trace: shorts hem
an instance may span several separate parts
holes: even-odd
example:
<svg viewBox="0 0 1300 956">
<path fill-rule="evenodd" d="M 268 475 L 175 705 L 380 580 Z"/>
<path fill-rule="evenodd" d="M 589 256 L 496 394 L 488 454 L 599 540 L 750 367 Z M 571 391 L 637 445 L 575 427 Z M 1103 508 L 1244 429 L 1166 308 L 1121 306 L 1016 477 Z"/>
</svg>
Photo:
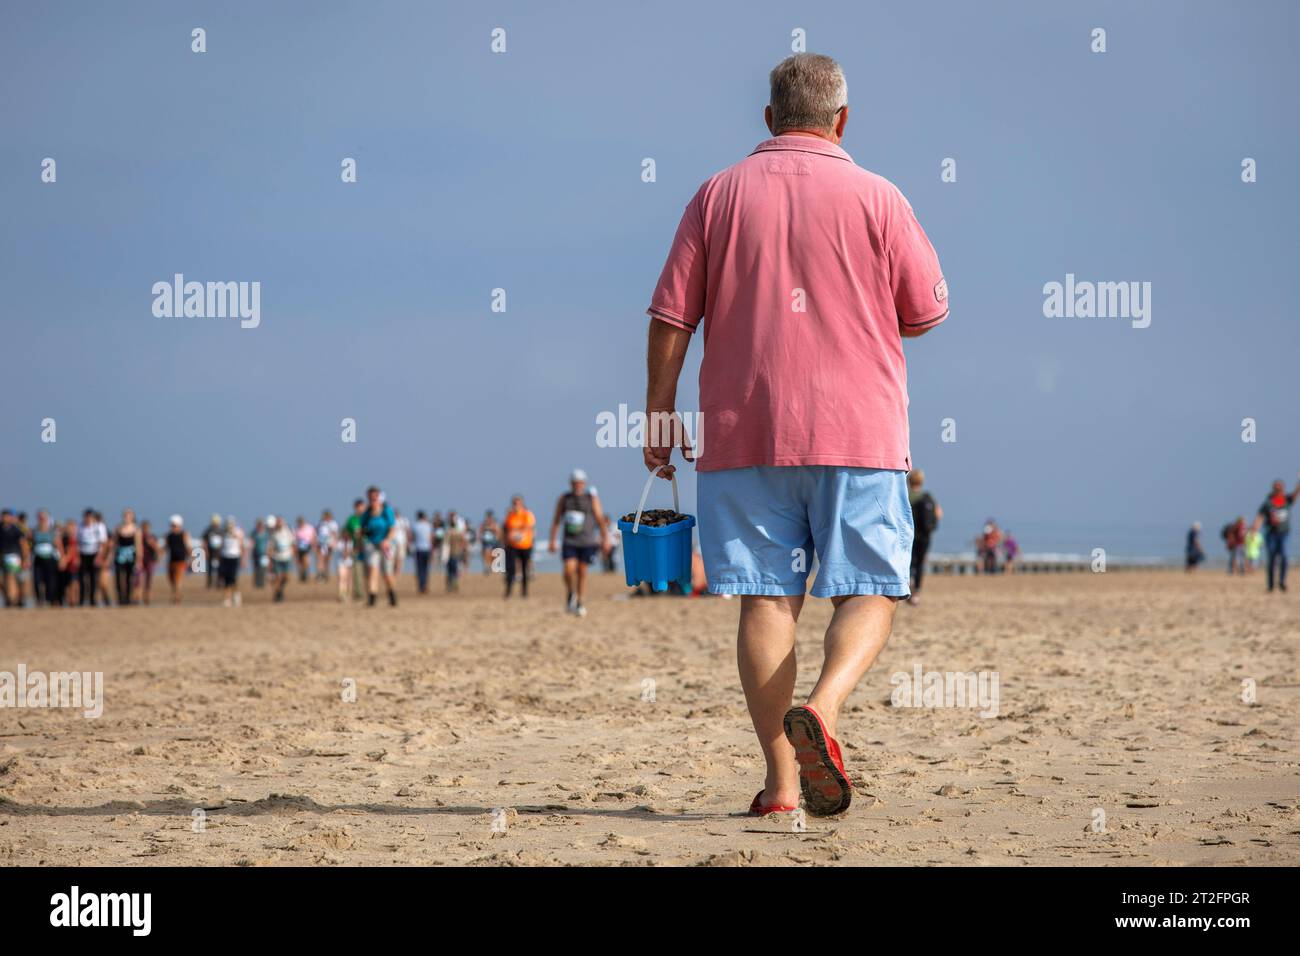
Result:
<svg viewBox="0 0 1300 956">
<path fill-rule="evenodd" d="M 823 587 L 815 584 L 810 594 L 814 597 L 827 598 L 841 596 L 870 596 L 907 597 L 911 592 L 910 585 L 893 582 L 879 582 L 870 581 Z"/>
<path fill-rule="evenodd" d="M 708 589 L 711 594 L 725 594 L 759 596 L 795 596 L 805 593 L 806 586 L 802 584 L 782 585 L 745 582 L 738 582 L 714 583 L 710 582 Z"/>
</svg>

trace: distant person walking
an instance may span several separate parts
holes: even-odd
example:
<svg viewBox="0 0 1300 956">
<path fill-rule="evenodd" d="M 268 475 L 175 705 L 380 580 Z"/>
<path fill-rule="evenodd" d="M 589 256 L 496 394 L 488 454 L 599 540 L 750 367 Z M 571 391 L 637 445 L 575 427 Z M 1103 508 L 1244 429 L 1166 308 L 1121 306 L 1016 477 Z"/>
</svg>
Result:
<svg viewBox="0 0 1300 956">
<path fill-rule="evenodd" d="M 78 526 L 74 519 L 69 518 L 64 524 L 61 533 L 60 588 L 60 603 L 65 606 L 71 606 L 76 603 L 79 595 L 79 553 L 77 543 Z"/>
<path fill-rule="evenodd" d="M 1249 572 L 1256 570 L 1259 566 L 1264 541 L 1264 537 L 1260 530 L 1252 524 L 1247 530 L 1244 548 L 1246 567 Z"/>
<path fill-rule="evenodd" d="M 340 603 L 349 603 L 354 578 L 359 579 L 361 575 L 355 570 L 356 552 L 353 533 L 347 530 L 343 530 L 338 539 L 337 549 L 338 565 L 337 596 Z"/>
<path fill-rule="evenodd" d="M 316 548 L 316 529 L 302 516 L 297 517 L 294 533 L 296 552 L 300 583 L 307 583 L 309 579 L 311 558 Z"/>
<path fill-rule="evenodd" d="M 925 475 L 923 470 L 915 468 L 908 473 L 907 481 L 909 502 L 911 509 L 914 529 L 910 565 L 910 595 L 907 600 L 910 605 L 918 604 L 924 576 L 927 556 L 933 534 L 942 519 L 942 508 L 924 486 Z"/>
<path fill-rule="evenodd" d="M 494 554 L 501 545 L 502 529 L 490 508 L 485 513 L 483 520 L 480 524 L 478 533 L 483 574 L 491 573 Z"/>
<path fill-rule="evenodd" d="M 151 602 L 152 582 L 155 568 L 159 557 L 160 546 L 157 537 L 153 532 L 150 521 L 146 520 L 140 523 L 141 556 L 138 568 L 137 583 L 141 604 L 147 607 Z"/>
<path fill-rule="evenodd" d="M 978 540 L 981 566 L 984 574 L 995 574 L 999 571 L 998 558 L 998 550 L 1002 540 L 1002 533 L 994 519 L 990 518 L 984 526 Z"/>
<path fill-rule="evenodd" d="M 26 583 L 32 569 L 33 559 L 33 543 L 32 529 L 29 525 L 26 511 L 21 511 L 16 514 L 16 519 L 20 533 L 25 543 L 25 561 L 20 567 L 17 577 L 19 606 L 24 606 L 26 602 Z"/>
<path fill-rule="evenodd" d="M 79 577 L 79 604 L 83 606 L 95 606 L 97 601 L 99 570 L 104 545 L 94 510 L 87 508 L 83 513 L 82 524 L 78 527 L 77 538 Z"/>
<path fill-rule="evenodd" d="M 14 512 L 7 508 L 0 512 L 0 581 L 3 585 L 5 607 L 22 607 L 22 592 L 20 582 L 20 575 L 28 560 L 28 542 Z"/>
<path fill-rule="evenodd" d="M 101 513 L 96 510 L 93 515 L 95 532 L 100 544 L 100 556 L 97 562 L 96 594 L 98 602 L 105 607 L 110 606 L 110 567 L 112 563 L 113 544 L 106 524 Z"/>
<path fill-rule="evenodd" d="M 585 602 L 588 568 L 598 551 L 609 550 L 609 537 L 598 496 L 587 488 L 587 474 L 581 469 L 575 469 L 571 474 L 569 491 L 561 495 L 557 501 L 549 536 L 549 551 L 556 552 L 559 529 L 563 528 L 563 543 L 562 554 L 566 592 L 566 612 L 585 618 L 587 613 Z"/>
<path fill-rule="evenodd" d="M 37 512 L 37 522 L 31 536 L 31 558 L 34 600 L 37 605 L 55 606 L 61 603 L 60 564 L 62 555 L 59 529 L 53 523 L 47 510 L 42 509 Z"/>
<path fill-rule="evenodd" d="M 393 539 L 395 532 L 395 516 L 393 510 L 384 500 L 382 493 L 378 487 L 372 485 L 367 491 L 367 505 L 362 517 L 363 548 L 364 562 L 367 572 L 368 606 L 374 606 L 377 601 L 380 578 L 384 581 L 390 605 L 395 607 L 397 603 L 395 588 Z"/>
<path fill-rule="evenodd" d="M 527 509 L 522 495 L 514 495 L 504 520 L 505 561 L 505 588 L 504 597 L 510 598 L 516 576 L 520 578 L 520 592 L 522 597 L 527 598 L 536 523 L 534 513 Z"/>
<path fill-rule="evenodd" d="M 278 603 L 284 600 L 287 583 L 292 573 L 296 546 L 295 534 L 284 517 L 273 516 L 268 516 L 267 523 L 270 533 L 270 549 L 273 595 L 273 601 Z"/>
<path fill-rule="evenodd" d="M 392 575 L 395 582 L 401 578 L 409 551 L 411 535 L 411 524 L 401 511 L 394 509 L 394 523 L 392 539 Z"/>
<path fill-rule="evenodd" d="M 621 532 L 616 523 L 610 515 L 606 514 L 604 523 L 609 543 L 608 547 L 603 556 L 603 568 L 606 573 L 615 573 L 617 569 L 617 555 L 621 542 Z"/>
<path fill-rule="evenodd" d="M 359 602 L 365 596 L 366 576 L 364 563 L 364 545 L 363 522 L 366 506 L 365 499 L 359 498 L 354 500 L 352 513 L 345 521 L 342 534 L 350 539 L 350 545 L 353 562 L 350 567 L 351 573 L 352 597 Z"/>
<path fill-rule="evenodd" d="M 1244 574 L 1246 569 L 1244 551 L 1247 533 L 1247 524 L 1244 516 L 1240 516 L 1223 527 L 1221 534 L 1228 554 L 1227 572 L 1230 576 L 1234 573 Z"/>
<path fill-rule="evenodd" d="M 238 588 L 238 578 L 245 551 L 245 535 L 233 515 L 227 517 L 223 529 L 223 536 L 219 554 L 220 561 L 219 576 L 224 592 L 223 605 L 227 607 L 240 607 L 241 597 Z"/>
<path fill-rule="evenodd" d="M 1272 593 L 1275 587 L 1286 593 L 1286 579 L 1288 564 L 1287 544 L 1290 528 L 1291 509 L 1300 491 L 1300 480 L 1292 492 L 1287 493 L 1283 481 L 1279 479 L 1274 482 L 1268 496 L 1261 505 L 1253 523 L 1255 529 L 1263 528 L 1267 565 L 1267 592 Z"/>
<path fill-rule="evenodd" d="M 246 543 L 251 553 L 250 558 L 252 568 L 254 588 L 259 589 L 265 588 L 270 559 L 269 554 L 270 536 L 265 519 L 259 517 L 255 523 L 253 531 Z"/>
<path fill-rule="evenodd" d="M 179 515 L 172 515 L 169 522 L 169 530 L 165 540 L 168 563 L 168 579 L 171 591 L 171 603 L 181 604 L 182 585 L 184 577 L 191 559 L 192 545 L 190 537 L 183 527 L 183 518 Z"/>
<path fill-rule="evenodd" d="M 433 548 L 433 526 L 425 511 L 417 510 L 416 519 L 412 527 L 412 539 L 417 581 L 417 590 L 419 594 L 427 594 Z"/>
<path fill-rule="evenodd" d="M 467 562 L 469 553 L 468 531 L 466 521 L 454 510 L 449 512 L 447 522 L 447 544 L 448 556 L 445 567 L 446 573 L 445 590 L 449 593 L 459 592 L 459 577 L 461 569 Z"/>
<path fill-rule="evenodd" d="M 329 509 L 324 509 L 316 529 L 317 564 L 316 569 L 316 581 L 327 582 L 330 576 L 334 555 L 337 548 L 340 529 L 337 521 L 333 518 L 332 513 Z"/>
<path fill-rule="evenodd" d="M 133 510 L 128 508 L 123 511 L 122 521 L 114 531 L 113 538 L 113 557 L 117 602 L 119 607 L 131 606 L 133 599 L 133 584 L 141 559 L 141 542 L 140 529 L 136 522 Z"/>
<path fill-rule="evenodd" d="M 1006 530 L 1003 535 L 1002 548 L 1004 558 L 1003 571 L 1007 574 L 1014 574 L 1016 566 L 1016 562 L 1019 554 L 1019 545 L 1011 530 Z"/>
<path fill-rule="evenodd" d="M 440 511 L 434 511 L 431 520 L 434 536 L 434 562 L 438 564 L 445 563 L 447 556 L 446 543 L 447 525 Z"/>
<path fill-rule="evenodd" d="M 219 564 L 220 548 L 223 535 L 220 515 L 213 513 L 203 536 L 203 544 L 206 562 L 206 587 L 210 589 L 219 586 Z"/>
<path fill-rule="evenodd" d="M 1194 522 L 1188 532 L 1185 547 L 1185 571 L 1189 573 L 1194 572 L 1199 565 L 1204 560 L 1205 554 L 1200 540 L 1201 522 Z"/>
</svg>

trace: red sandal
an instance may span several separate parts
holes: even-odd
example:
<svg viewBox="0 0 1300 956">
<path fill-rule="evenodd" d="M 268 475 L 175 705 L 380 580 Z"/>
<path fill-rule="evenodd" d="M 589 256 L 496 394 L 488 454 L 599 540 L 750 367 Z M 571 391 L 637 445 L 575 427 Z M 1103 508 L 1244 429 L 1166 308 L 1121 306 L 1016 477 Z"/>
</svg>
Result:
<svg viewBox="0 0 1300 956">
<path fill-rule="evenodd" d="M 764 817 L 770 814 L 784 812 L 793 812 L 798 809 L 797 807 L 782 805 L 771 805 L 765 806 L 760 803 L 764 790 L 760 790 L 755 797 L 748 812 L 750 816 Z"/>
<path fill-rule="evenodd" d="M 851 801 L 852 787 L 845 770 L 839 745 L 828 733 L 819 715 L 809 706 L 797 706 L 788 711 L 783 721 L 786 737 L 794 748 L 800 771 L 800 781 L 804 805 L 809 813 L 815 816 L 829 816 L 841 813 L 848 809 Z"/>
</svg>

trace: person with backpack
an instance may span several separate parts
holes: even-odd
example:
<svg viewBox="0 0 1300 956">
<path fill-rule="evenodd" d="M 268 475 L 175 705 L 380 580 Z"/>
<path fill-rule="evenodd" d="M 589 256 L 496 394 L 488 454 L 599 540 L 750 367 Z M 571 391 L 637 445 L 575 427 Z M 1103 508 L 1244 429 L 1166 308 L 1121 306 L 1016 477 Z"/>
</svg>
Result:
<svg viewBox="0 0 1300 956">
<path fill-rule="evenodd" d="M 1289 495 L 1280 479 L 1274 481 L 1269 495 L 1260 507 L 1253 524 L 1254 530 L 1264 527 L 1267 568 L 1267 592 L 1272 593 L 1276 584 L 1282 592 L 1286 592 L 1286 576 L 1288 561 L 1286 546 L 1290 528 L 1290 509 L 1300 491 L 1300 481 Z"/>
<path fill-rule="evenodd" d="M 360 517 L 361 524 L 363 565 L 367 570 L 368 606 L 376 606 L 380 579 L 384 580 L 389 604 L 394 607 L 398 604 L 395 589 L 395 549 L 396 519 L 394 511 L 386 502 L 381 490 L 376 486 L 367 488 L 367 505 Z"/>
<path fill-rule="evenodd" d="M 1225 525 L 1221 532 L 1228 554 L 1228 561 L 1227 572 L 1230 576 L 1235 571 L 1242 574 L 1246 573 L 1243 553 L 1247 532 L 1246 522 L 1244 518 L 1239 516 L 1236 520 Z"/>
<path fill-rule="evenodd" d="M 908 495 L 913 514 L 914 536 L 912 545 L 910 579 L 912 592 L 906 602 L 914 606 L 919 603 L 919 594 L 924 573 L 926 556 L 930 546 L 931 537 L 942 517 L 942 509 L 930 493 L 924 489 L 925 476 L 922 470 L 914 469 L 908 473 Z"/>
</svg>

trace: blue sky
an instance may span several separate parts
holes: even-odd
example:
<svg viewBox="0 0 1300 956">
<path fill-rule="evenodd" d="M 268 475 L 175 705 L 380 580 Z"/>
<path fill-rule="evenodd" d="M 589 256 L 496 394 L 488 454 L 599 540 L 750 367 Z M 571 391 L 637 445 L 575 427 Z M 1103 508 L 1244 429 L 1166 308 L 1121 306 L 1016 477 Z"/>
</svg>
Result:
<svg viewBox="0 0 1300 956">
<path fill-rule="evenodd" d="M 645 308 L 682 208 L 704 178 L 746 155 L 761 138 L 767 74 L 803 28 L 809 49 L 837 57 L 848 75 L 851 110 L 844 148 L 904 190 L 938 250 L 951 289 L 952 319 L 932 335 L 908 344 L 913 456 L 947 511 L 935 547 L 960 548 L 989 514 L 1016 531 L 1028 550 L 1108 548 L 1116 554 L 1174 553 L 1192 519 L 1210 527 L 1258 506 L 1269 480 L 1300 469 L 1300 430 L 1294 396 L 1297 324 L 1289 309 L 1297 246 L 1296 6 L 1283 3 L 830 3 L 478 4 L 326 3 L 27 5 L 8 9 L 0 39 L 0 265 L 6 395 L 0 420 L 0 503 L 70 515 L 89 503 L 113 514 L 130 503 L 147 515 L 336 511 L 373 481 L 401 508 L 501 509 L 516 489 L 547 513 L 571 466 L 587 468 L 611 511 L 634 508 L 644 474 L 637 449 L 596 448 L 596 415 L 643 401 Z M 198 280 L 261 282 L 261 326 L 242 330 L 234 320 L 154 317 L 151 286 L 179 272 Z M 1065 278 L 1152 283 L 1152 322 L 1044 318 L 1042 286 Z M 681 408 L 695 408 L 698 341 L 678 396 Z M 340 182 L 342 158 L 358 160 L 358 183 Z M 357 420 L 357 443 L 339 441 L 343 417 Z M 192 28 L 207 30 L 207 53 L 190 52 Z M 1107 53 L 1090 52 L 1092 28 L 1107 30 Z M 1241 182 L 1242 158 L 1258 161 L 1258 182 Z M 57 160 L 57 183 L 40 182 L 43 158 Z M 507 312 L 489 310 L 495 287 L 507 289 Z M 1240 441 L 1244 417 L 1257 420 L 1257 442 Z M 940 441 L 942 419 L 956 419 L 957 442 Z M 940 163 L 955 158 L 957 182 L 940 182 Z M 493 28 L 506 29 L 507 52 L 490 51 Z M 57 443 L 40 441 L 44 418 L 57 421 Z M 643 158 L 655 159 L 657 182 L 641 182 Z M 684 503 L 694 503 L 694 477 L 685 471 Z"/>
</svg>

